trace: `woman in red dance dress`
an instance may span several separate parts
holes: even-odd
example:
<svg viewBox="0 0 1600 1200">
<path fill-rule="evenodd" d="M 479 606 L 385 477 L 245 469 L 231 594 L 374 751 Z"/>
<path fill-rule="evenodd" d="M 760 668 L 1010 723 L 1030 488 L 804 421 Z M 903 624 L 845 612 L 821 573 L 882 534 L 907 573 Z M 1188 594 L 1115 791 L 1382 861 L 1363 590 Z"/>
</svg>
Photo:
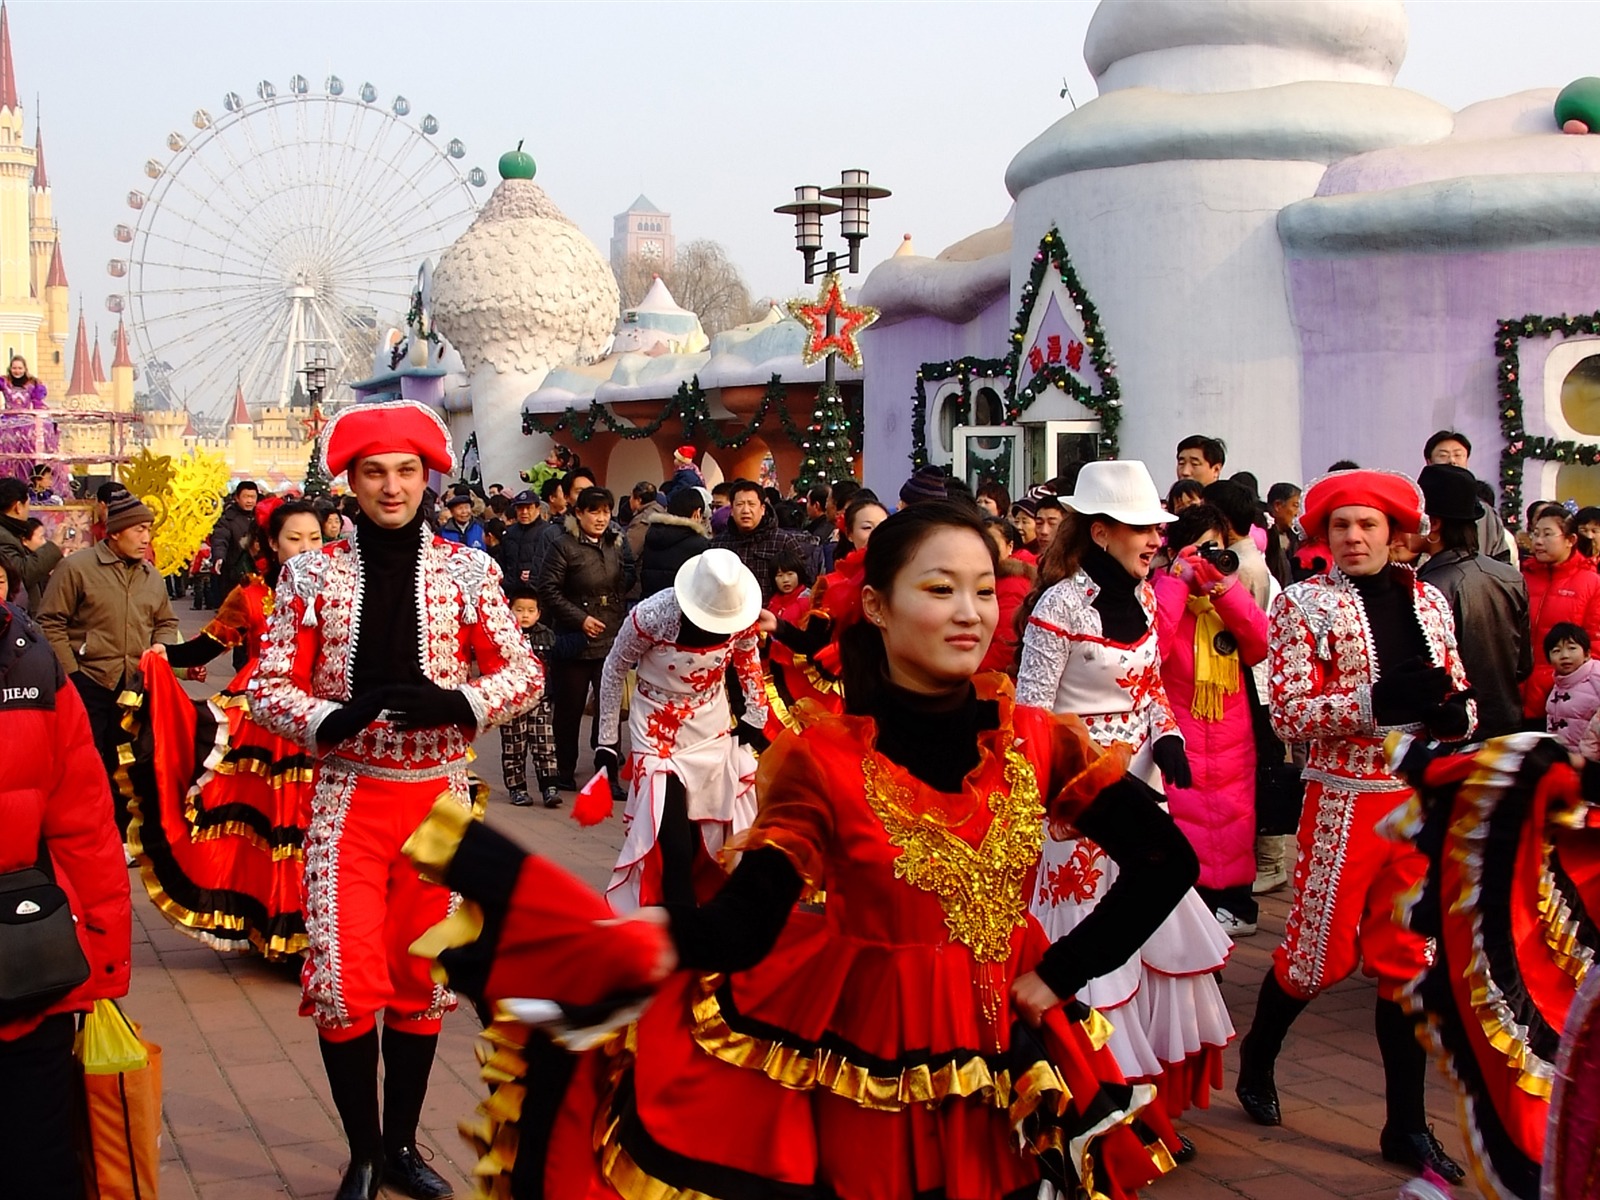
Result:
<svg viewBox="0 0 1600 1200">
<path fill-rule="evenodd" d="M 807 712 L 843 712 L 839 640 L 845 631 L 860 618 L 860 589 L 865 549 L 873 529 L 887 519 L 887 511 L 871 492 L 861 492 L 846 507 L 842 523 L 849 551 L 837 559 L 834 570 L 820 577 L 811 588 L 809 610 L 793 623 L 768 610 L 762 613 L 760 631 L 770 635 L 767 736 L 775 739 L 782 731 L 800 732 Z"/>
<path fill-rule="evenodd" d="M 214 618 L 196 639 L 170 648 L 166 659 L 145 655 L 147 721 L 154 739 L 150 759 L 128 773 L 137 794 L 130 836 L 147 892 L 166 917 L 180 930 L 220 950 L 256 950 L 272 961 L 297 956 L 307 945 L 301 895 L 302 847 L 308 815 L 314 759 L 295 744 L 263 730 L 251 718 L 246 692 L 272 608 L 279 567 L 296 554 L 322 546 L 321 521 L 313 504 L 290 501 L 273 510 L 266 531 L 272 556 L 265 576 L 251 575 L 227 595 Z M 208 701 L 192 701 L 178 683 L 173 668 L 196 668 L 239 646 L 248 659 L 233 681 Z"/>
<path fill-rule="evenodd" d="M 655 907 L 571 941 L 553 937 L 552 882 L 560 873 L 441 803 L 409 843 L 419 868 L 469 898 L 466 943 L 438 954 L 450 984 L 529 1013 L 508 997 L 569 997 L 577 963 L 615 964 L 637 950 L 643 927 L 666 932 L 662 984 L 638 1022 L 566 1065 L 541 1036 L 527 1038 L 528 1073 L 490 1097 L 474 1135 L 486 1152 L 478 1168 L 495 1194 L 563 1200 L 609 1196 L 877 1200 L 1034 1200 L 1047 1180 L 1065 1196 L 1124 1198 L 1171 1166 L 1171 1157 L 1145 1116 L 1171 1134 L 1149 1085 L 1128 1085 L 1105 1046 L 1106 1022 L 1072 999 L 1089 978 L 1131 956 L 1193 883 L 1195 854 L 1117 749 L 1101 750 L 1076 718 L 1015 705 L 1004 677 L 978 671 L 997 620 L 994 548 L 972 513 L 930 502 L 891 517 L 875 532 L 862 564 L 861 620 L 843 635 L 846 712 L 811 715 L 802 734 L 782 736 L 760 760 L 760 811 L 726 886 L 706 904 Z M 1052 947 L 1027 907 L 1047 823 L 1052 836 L 1093 835 L 1122 870 L 1094 913 Z M 490 1066 L 504 1083 L 520 1032 L 496 1022 Z"/>
</svg>

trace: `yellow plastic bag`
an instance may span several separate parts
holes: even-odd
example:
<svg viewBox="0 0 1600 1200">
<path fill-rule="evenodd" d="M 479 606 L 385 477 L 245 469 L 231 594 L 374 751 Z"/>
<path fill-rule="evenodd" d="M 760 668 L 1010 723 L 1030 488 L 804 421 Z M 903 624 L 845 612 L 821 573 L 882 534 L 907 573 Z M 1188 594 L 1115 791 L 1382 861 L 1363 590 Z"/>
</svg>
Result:
<svg viewBox="0 0 1600 1200">
<path fill-rule="evenodd" d="M 75 1052 L 86 1074 L 117 1074 L 140 1070 L 149 1065 L 148 1051 L 136 1028 L 113 1000 L 99 999 L 85 1019 L 77 1036 Z"/>
<path fill-rule="evenodd" d="M 142 1041 L 137 1028 L 112 1000 L 99 1000 L 83 1024 L 75 1050 L 83 1070 L 87 1151 L 84 1157 L 85 1193 L 100 1200 L 156 1200 L 159 1192 L 162 1075 L 160 1046 Z"/>
</svg>

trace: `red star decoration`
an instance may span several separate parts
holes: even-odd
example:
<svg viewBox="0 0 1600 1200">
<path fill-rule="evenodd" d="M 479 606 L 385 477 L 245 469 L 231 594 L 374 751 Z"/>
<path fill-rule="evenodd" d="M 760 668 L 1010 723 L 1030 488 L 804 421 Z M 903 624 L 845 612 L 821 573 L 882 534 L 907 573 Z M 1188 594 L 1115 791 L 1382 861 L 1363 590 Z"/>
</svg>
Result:
<svg viewBox="0 0 1600 1200">
<path fill-rule="evenodd" d="M 862 354 L 856 336 L 879 318 L 878 310 L 869 306 L 850 305 L 846 302 L 838 273 L 831 273 L 825 277 L 816 301 L 811 303 L 798 299 L 787 301 L 789 314 L 809 328 L 802 354 L 803 363 L 809 365 L 831 354 L 837 354 L 855 369 L 862 367 Z M 834 334 L 828 335 L 826 321 L 831 311 L 837 322 Z"/>
<path fill-rule="evenodd" d="M 300 419 L 300 423 L 304 429 L 307 440 L 315 441 L 327 423 L 319 405 L 313 405 L 307 418 Z"/>
</svg>

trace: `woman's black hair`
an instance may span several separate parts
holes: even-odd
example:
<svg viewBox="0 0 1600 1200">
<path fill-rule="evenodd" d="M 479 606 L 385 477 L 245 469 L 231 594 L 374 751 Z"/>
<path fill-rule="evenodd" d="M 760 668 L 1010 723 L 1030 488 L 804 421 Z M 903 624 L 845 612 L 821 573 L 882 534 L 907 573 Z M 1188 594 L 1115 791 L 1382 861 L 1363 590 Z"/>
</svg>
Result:
<svg viewBox="0 0 1600 1200">
<path fill-rule="evenodd" d="M 1559 522 L 1566 536 L 1575 538 L 1575 551 L 1589 558 L 1595 558 L 1596 548 L 1588 535 L 1583 532 L 1576 514 L 1568 511 L 1564 505 L 1554 502 L 1549 502 L 1537 509 L 1529 523 L 1529 532 L 1540 521 L 1548 518 Z"/>
<path fill-rule="evenodd" d="M 976 535 L 997 567 L 997 554 L 981 520 L 971 508 L 946 501 L 929 501 L 906 507 L 873 528 L 864 557 L 862 585 L 886 596 L 892 589 L 895 579 L 926 539 L 946 529 L 967 530 Z M 839 637 L 843 674 L 842 678 L 846 712 L 871 713 L 888 678 L 888 664 L 882 636 L 877 626 L 863 619 L 843 631 Z"/>
<path fill-rule="evenodd" d="M 263 581 L 270 587 L 276 588 L 281 567 L 276 554 L 271 548 L 271 543 L 279 538 L 283 528 L 289 518 L 296 515 L 310 515 L 317 521 L 319 534 L 325 515 L 314 502 L 303 500 L 284 502 L 274 508 L 268 519 L 266 532 L 268 540 L 266 549 L 268 562 Z"/>
<path fill-rule="evenodd" d="M 887 508 L 871 490 L 861 489 L 852 498 L 843 511 L 843 531 L 845 542 L 850 542 L 850 531 L 859 513 L 866 507 L 878 507 L 887 514 Z"/>
<path fill-rule="evenodd" d="M 1166 498 L 1166 507 L 1168 511 L 1176 512 L 1178 498 L 1185 496 L 1192 496 L 1197 500 L 1204 500 L 1205 488 L 1198 480 L 1186 478 L 1177 480 L 1169 489 Z"/>
<path fill-rule="evenodd" d="M 986 530 L 998 529 L 1010 547 L 1013 552 L 1021 546 L 1020 533 L 1012 522 L 1004 516 L 989 516 L 984 519 L 984 525 Z"/>
<path fill-rule="evenodd" d="M 1173 554 L 1217 530 L 1223 531 L 1224 539 L 1223 546 L 1227 544 L 1230 526 L 1228 517 L 1218 506 L 1207 502 L 1202 502 L 1185 508 L 1165 530 L 1165 541 Z"/>
</svg>

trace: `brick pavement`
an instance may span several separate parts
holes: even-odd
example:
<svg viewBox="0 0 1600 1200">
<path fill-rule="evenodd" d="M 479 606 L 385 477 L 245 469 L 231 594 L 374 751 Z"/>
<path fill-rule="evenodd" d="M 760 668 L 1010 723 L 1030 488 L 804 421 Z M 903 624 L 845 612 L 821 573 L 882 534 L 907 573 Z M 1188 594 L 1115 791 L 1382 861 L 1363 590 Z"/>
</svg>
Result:
<svg viewBox="0 0 1600 1200">
<path fill-rule="evenodd" d="M 161 1194 L 164 1200 L 254 1200 L 267 1197 L 330 1197 L 346 1162 L 345 1147 L 325 1081 L 311 1021 L 297 1015 L 298 984 L 292 971 L 251 958 L 219 954 L 172 929 L 150 902 L 135 874 L 133 983 L 126 1010 L 163 1049 L 165 1123 Z M 1380 1161 L 1375 1145 L 1383 1117 L 1382 1076 L 1372 1032 L 1373 987 L 1357 978 L 1327 992 L 1297 1023 L 1277 1068 L 1286 1126 L 1262 1129 L 1244 1118 L 1231 1094 L 1236 1055 L 1230 1051 L 1226 1087 L 1209 1110 L 1192 1113 L 1182 1126 L 1199 1148 L 1198 1158 L 1145 1191 L 1159 1200 L 1310 1200 L 1316 1196 L 1392 1200 L 1406 1175 Z M 446 1019 L 420 1135 L 436 1166 L 465 1196 L 473 1158 L 455 1129 L 482 1095 L 472 1046 L 478 1023 L 468 1010 Z M 596 884 L 605 878 L 621 842 L 618 823 L 582 831 L 561 811 L 510 808 L 499 780 L 497 739 L 483 740 L 478 768 L 493 786 L 490 821 Z M 1260 935 L 1240 941 L 1224 974 L 1223 991 L 1236 1025 L 1246 1027 L 1259 984 L 1281 931 L 1286 904 L 1282 896 L 1266 898 Z M 1441 1140 L 1459 1160 L 1462 1145 L 1447 1084 L 1432 1072 L 1428 1108 Z M 213 689 L 228 675 L 224 665 L 208 686 L 190 685 L 197 695 Z M 184 600 L 180 616 L 191 635 L 199 626 Z"/>
</svg>

